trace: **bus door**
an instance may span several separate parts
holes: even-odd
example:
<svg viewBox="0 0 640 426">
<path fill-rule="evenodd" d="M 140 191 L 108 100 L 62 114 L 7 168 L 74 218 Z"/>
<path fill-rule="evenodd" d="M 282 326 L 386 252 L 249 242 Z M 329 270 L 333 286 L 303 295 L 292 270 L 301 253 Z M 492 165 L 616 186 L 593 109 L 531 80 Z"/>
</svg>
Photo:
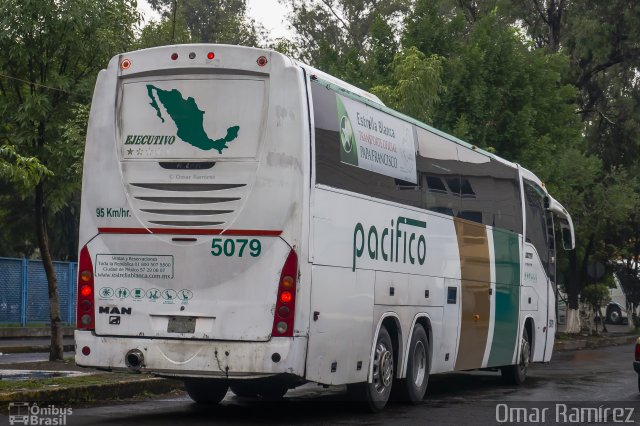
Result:
<svg viewBox="0 0 640 426">
<path fill-rule="evenodd" d="M 557 322 L 555 306 L 556 306 L 556 292 L 557 288 L 556 275 L 556 251 L 553 215 L 549 212 L 547 212 L 548 253 L 549 263 L 548 262 L 547 273 L 549 282 L 547 288 L 547 313 L 546 336 L 544 358 L 545 363 L 551 359 L 555 335 L 557 328 Z"/>
</svg>

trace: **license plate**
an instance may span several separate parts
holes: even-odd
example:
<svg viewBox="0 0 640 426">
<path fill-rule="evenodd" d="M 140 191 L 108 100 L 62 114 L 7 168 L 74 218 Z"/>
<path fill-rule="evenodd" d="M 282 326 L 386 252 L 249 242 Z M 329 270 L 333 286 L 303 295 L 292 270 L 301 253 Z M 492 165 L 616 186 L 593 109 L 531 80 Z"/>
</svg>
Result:
<svg viewBox="0 0 640 426">
<path fill-rule="evenodd" d="M 167 332 L 170 333 L 194 333 L 196 324 L 196 317 L 174 317 L 169 317 Z"/>
</svg>

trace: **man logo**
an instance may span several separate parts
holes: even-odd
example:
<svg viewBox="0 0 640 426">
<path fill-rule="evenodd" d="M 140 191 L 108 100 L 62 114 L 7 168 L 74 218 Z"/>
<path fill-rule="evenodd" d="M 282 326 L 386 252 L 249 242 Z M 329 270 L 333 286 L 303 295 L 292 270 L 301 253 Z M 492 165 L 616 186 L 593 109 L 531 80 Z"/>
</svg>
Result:
<svg viewBox="0 0 640 426">
<path fill-rule="evenodd" d="M 99 309 L 98 313 L 100 314 L 121 315 L 131 315 L 132 311 L 132 308 L 128 307 L 120 307 L 122 308 L 114 307 L 104 307 L 100 306 Z"/>
</svg>

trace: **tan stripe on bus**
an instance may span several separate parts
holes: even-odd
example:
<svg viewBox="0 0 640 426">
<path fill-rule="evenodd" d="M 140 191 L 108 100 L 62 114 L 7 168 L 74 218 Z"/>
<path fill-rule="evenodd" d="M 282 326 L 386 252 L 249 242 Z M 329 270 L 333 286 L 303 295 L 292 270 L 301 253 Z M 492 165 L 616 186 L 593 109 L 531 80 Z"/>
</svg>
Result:
<svg viewBox="0 0 640 426">
<path fill-rule="evenodd" d="M 469 221 L 454 218 L 460 256 L 461 268 L 461 293 L 460 297 L 461 309 L 460 340 L 455 366 L 455 370 L 464 370 L 478 368 L 482 366 L 489 331 L 490 309 L 490 258 L 486 227 Z"/>
</svg>

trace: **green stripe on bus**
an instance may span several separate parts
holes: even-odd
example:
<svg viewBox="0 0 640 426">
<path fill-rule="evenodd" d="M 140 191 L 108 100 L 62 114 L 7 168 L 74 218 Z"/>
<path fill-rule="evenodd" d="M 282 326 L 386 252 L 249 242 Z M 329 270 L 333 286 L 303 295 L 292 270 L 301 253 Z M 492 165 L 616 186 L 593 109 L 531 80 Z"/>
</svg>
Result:
<svg viewBox="0 0 640 426">
<path fill-rule="evenodd" d="M 494 309 L 495 318 L 492 344 L 487 366 L 491 367 L 508 365 L 512 363 L 518 332 L 518 328 L 520 293 L 520 251 L 518 235 L 504 230 L 494 229 L 493 234 L 495 261 L 496 291 Z"/>
</svg>

